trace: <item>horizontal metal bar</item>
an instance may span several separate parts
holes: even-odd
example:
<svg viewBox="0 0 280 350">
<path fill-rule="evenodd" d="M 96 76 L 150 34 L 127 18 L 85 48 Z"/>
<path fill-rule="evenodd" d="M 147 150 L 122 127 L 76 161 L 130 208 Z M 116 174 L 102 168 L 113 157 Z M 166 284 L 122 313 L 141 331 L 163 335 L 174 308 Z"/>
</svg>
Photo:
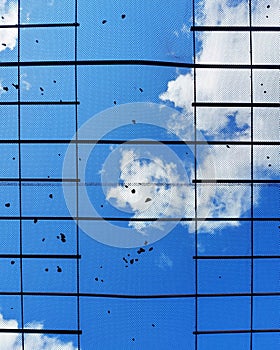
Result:
<svg viewBox="0 0 280 350">
<path fill-rule="evenodd" d="M 199 140 L 195 141 L 191 140 L 144 140 L 114 140 L 104 139 L 100 140 L 94 139 L 91 140 L 87 139 L 74 140 L 66 139 L 40 139 L 42 140 L 34 139 L 23 139 L 19 140 L 15 139 L 0 139 L 0 144 L 66 144 L 70 143 L 77 144 L 124 144 L 122 143 L 131 144 L 156 145 L 160 144 L 179 145 L 230 145 L 238 146 L 249 145 L 254 145 L 275 146 L 280 145 L 280 141 L 235 141 L 231 140 L 211 141 L 206 141 Z"/>
<path fill-rule="evenodd" d="M 60 183 L 64 182 L 71 183 L 75 183 L 80 182 L 80 179 L 63 178 L 0 178 L 0 182 L 39 182 L 37 183 L 44 182 L 49 182 L 51 183 L 56 182 Z"/>
<path fill-rule="evenodd" d="M 193 178 L 192 183 L 203 184 L 255 184 L 276 184 L 280 183 L 280 180 L 270 179 L 251 179 L 253 180 L 245 179 L 194 179 Z"/>
<path fill-rule="evenodd" d="M 16 28 L 44 28 L 63 27 L 77 27 L 81 25 L 78 23 L 36 23 L 38 24 L 32 23 L 26 23 L 24 24 L 2 24 L 0 25 L 0 29 L 11 28 L 9 29 Z"/>
<path fill-rule="evenodd" d="M 189 31 L 201 31 L 205 32 L 209 31 L 214 32 L 212 31 L 219 32 L 252 32 L 256 31 L 259 32 L 279 32 L 280 30 L 279 26 L 191 26 Z"/>
<path fill-rule="evenodd" d="M 219 334 L 233 334 L 252 333 L 276 333 L 280 332 L 280 329 L 247 329 L 245 330 L 212 330 L 198 331 L 194 331 L 193 334 L 198 335 L 202 335 Z"/>
<path fill-rule="evenodd" d="M 60 100 L 62 101 L 2 101 L 0 102 L 0 106 L 2 105 L 6 106 L 15 105 L 19 106 L 32 105 L 78 105 L 81 103 L 78 101 L 64 101 Z"/>
<path fill-rule="evenodd" d="M 253 102 L 193 102 L 192 105 L 194 107 L 217 107 L 221 108 L 226 107 L 234 107 L 238 108 L 245 107 L 251 107 L 270 108 L 278 108 L 280 107 L 280 103 L 273 103 Z"/>
<path fill-rule="evenodd" d="M 57 60 L 47 61 L 19 61 L 21 62 L 13 61 L 15 62 L 8 61 L 4 62 L 0 62 L 0 67 L 25 67 L 48 66 L 104 66 L 127 65 L 151 66 L 162 67 L 187 68 L 191 69 L 194 68 L 198 69 L 202 68 L 209 69 L 272 69 L 279 69 L 279 65 L 275 64 L 223 64 L 201 63 L 171 62 L 173 61 L 170 61 L 144 60 L 133 59 L 131 60 L 67 60 L 61 61 Z"/>
<path fill-rule="evenodd" d="M 258 221 L 280 221 L 279 217 L 266 217 L 268 218 L 260 217 L 249 218 L 244 217 L 238 218 L 230 218 L 226 217 L 220 218 L 205 218 L 201 217 L 185 218 L 176 217 L 170 218 L 153 218 L 155 217 L 147 218 L 133 218 L 111 217 L 84 217 L 78 216 L 80 217 L 62 216 L 39 216 L 33 215 L 35 216 L 0 216 L 0 220 L 35 220 L 33 219 L 40 220 L 56 220 L 61 221 L 68 220 L 72 220 L 99 221 L 103 220 L 108 221 L 120 221 L 124 222 L 133 221 L 137 222 L 144 221 L 148 222 L 151 221 L 165 221 L 169 222 L 176 221 L 207 221 L 221 221 L 219 222 L 227 221 L 232 222 L 239 221 L 243 222 Z"/>
<path fill-rule="evenodd" d="M 10 258 L 31 259 L 81 259 L 81 255 L 73 254 L 0 254 L 0 259 L 3 258 L 7 258 L 12 259 Z"/>
<path fill-rule="evenodd" d="M 23 334 L 21 333 L 28 334 L 58 334 L 73 335 L 77 335 L 82 334 L 82 331 L 80 330 L 76 330 L 56 329 L 41 329 L 23 328 L 24 329 L 19 328 L 15 329 L 7 328 L 0 328 L 0 333 L 18 333 Z"/>
<path fill-rule="evenodd" d="M 16 292 L 0 291 L 0 296 L 16 296 L 20 295 L 34 297 L 77 297 L 100 298 L 106 298 L 129 299 L 158 299 L 181 298 L 213 298 L 236 297 L 276 297 L 280 296 L 280 292 L 256 292 L 250 293 L 251 292 L 228 293 L 197 293 L 163 294 L 149 294 L 143 295 L 131 294 L 93 293 L 79 292 L 81 293 L 73 292 L 43 292 L 30 291 Z"/>
<path fill-rule="evenodd" d="M 225 260 L 244 259 L 250 259 L 248 260 L 255 259 L 280 259 L 280 256 L 278 255 L 252 255 L 254 256 L 248 255 L 249 256 L 241 255 L 231 255 L 233 256 L 227 255 L 229 256 L 224 255 L 214 256 L 215 255 L 209 256 L 204 255 L 206 256 L 200 255 L 202 256 L 193 256 L 193 259 L 200 260 Z"/>
</svg>

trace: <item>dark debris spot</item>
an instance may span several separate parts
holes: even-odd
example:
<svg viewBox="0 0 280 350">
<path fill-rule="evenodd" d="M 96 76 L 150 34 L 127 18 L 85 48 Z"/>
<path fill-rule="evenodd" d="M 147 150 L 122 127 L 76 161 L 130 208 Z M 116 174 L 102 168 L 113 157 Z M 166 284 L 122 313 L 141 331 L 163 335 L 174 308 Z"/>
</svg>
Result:
<svg viewBox="0 0 280 350">
<path fill-rule="evenodd" d="M 14 265 L 15 263 L 15 261 L 13 259 L 11 262 L 11 265 Z"/>
<path fill-rule="evenodd" d="M 101 283 L 105 282 L 103 281 L 105 280 L 101 279 Z"/>
<path fill-rule="evenodd" d="M 4 86 L 3 89 L 4 91 L 8 91 L 9 90 L 8 87 Z"/>
<path fill-rule="evenodd" d="M 45 238 L 42 238 L 42 242 L 46 241 L 45 240 Z"/>
<path fill-rule="evenodd" d="M 230 146 L 228 145 L 225 146 L 228 148 L 230 148 Z"/>
<path fill-rule="evenodd" d="M 13 157 L 12 160 L 15 160 L 15 157 Z"/>
<path fill-rule="evenodd" d="M 104 19 L 103 21 L 102 19 L 102 24 L 108 23 L 106 22 L 108 21 Z"/>
<path fill-rule="evenodd" d="M 98 281 L 98 277 L 95 277 L 95 281 Z"/>
<path fill-rule="evenodd" d="M 109 314 L 112 312 L 109 310 L 106 312 Z"/>
<path fill-rule="evenodd" d="M 152 327 L 155 327 L 155 324 L 152 324 Z"/>
<path fill-rule="evenodd" d="M 270 7 L 270 5 L 267 5 L 268 10 Z"/>
<path fill-rule="evenodd" d="M 135 262 L 138 262 L 140 260 L 137 258 L 135 258 Z"/>
<path fill-rule="evenodd" d="M 53 199 L 53 194 L 49 194 L 49 198 L 52 199 Z"/>
<path fill-rule="evenodd" d="M 6 47 L 7 46 L 6 43 L 2 43 L 2 46 Z"/>
<path fill-rule="evenodd" d="M 130 254 L 128 252 L 127 256 L 130 257 Z"/>
<path fill-rule="evenodd" d="M 271 164 L 268 164 L 268 167 L 271 167 Z"/>
<path fill-rule="evenodd" d="M 62 272 L 62 271 L 61 267 L 57 266 L 57 272 L 60 272 L 58 273 Z"/>
<path fill-rule="evenodd" d="M 264 89 L 264 93 L 267 93 L 266 89 L 265 91 Z"/>
<path fill-rule="evenodd" d="M 144 91 L 140 86 L 139 91 L 142 93 Z"/>
<path fill-rule="evenodd" d="M 48 272 L 50 270 L 47 268 L 45 268 L 45 271 Z"/>
<path fill-rule="evenodd" d="M 144 241 L 144 245 L 147 245 L 148 243 L 148 241 Z"/>
<path fill-rule="evenodd" d="M 10 207 L 10 203 L 5 203 L 5 207 L 9 208 Z"/>
<path fill-rule="evenodd" d="M 53 83 L 56 83 L 56 80 L 53 80 Z"/>
<path fill-rule="evenodd" d="M 114 100 L 113 102 L 115 106 L 117 104 L 118 103 Z"/>
<path fill-rule="evenodd" d="M 151 247 L 150 246 L 149 251 L 152 251 L 153 249 L 153 247 Z"/>
<path fill-rule="evenodd" d="M 104 207 L 101 203 L 100 207 L 103 208 Z"/>
<path fill-rule="evenodd" d="M 221 279 L 221 276 L 217 277 L 220 279 Z"/>
<path fill-rule="evenodd" d="M 17 84 L 12 83 L 12 85 L 15 89 L 19 89 L 19 85 Z"/>
<path fill-rule="evenodd" d="M 140 247 L 137 252 L 139 254 L 143 253 L 144 251 L 145 253 L 145 249 L 141 247 Z"/>
<path fill-rule="evenodd" d="M 1 19 L 4 20 L 4 16 L 1 16 Z"/>
<path fill-rule="evenodd" d="M 35 42 L 38 43 L 40 42 L 36 39 Z"/>
<path fill-rule="evenodd" d="M 123 13 L 121 16 L 122 19 L 125 19 L 126 17 L 125 13 L 124 15 Z"/>
<path fill-rule="evenodd" d="M 130 264 L 133 264 L 134 263 L 134 259 L 130 259 Z"/>
<path fill-rule="evenodd" d="M 267 156 L 267 159 L 270 159 L 270 156 Z"/>
<path fill-rule="evenodd" d="M 146 197 L 145 203 L 150 202 L 152 199 L 148 197 L 147 199 Z"/>
<path fill-rule="evenodd" d="M 135 188 L 134 190 L 133 188 L 131 191 L 132 194 L 135 194 L 136 192 Z"/>
<path fill-rule="evenodd" d="M 134 124 L 136 124 L 136 120 L 133 119 L 132 122 Z"/>
<path fill-rule="evenodd" d="M 38 219 L 36 218 L 33 219 L 34 224 L 36 224 L 38 221 Z"/>
<path fill-rule="evenodd" d="M 103 266 L 100 266 L 100 268 L 103 268 Z"/>
<path fill-rule="evenodd" d="M 135 338 L 132 338 L 132 341 L 135 341 Z"/>
<path fill-rule="evenodd" d="M 125 261 L 125 263 L 128 263 L 128 260 L 124 257 L 123 256 L 123 261 Z"/>
<path fill-rule="evenodd" d="M 60 236 L 61 242 L 65 243 L 66 242 L 66 238 L 65 234 L 61 233 L 60 232 Z"/>
</svg>

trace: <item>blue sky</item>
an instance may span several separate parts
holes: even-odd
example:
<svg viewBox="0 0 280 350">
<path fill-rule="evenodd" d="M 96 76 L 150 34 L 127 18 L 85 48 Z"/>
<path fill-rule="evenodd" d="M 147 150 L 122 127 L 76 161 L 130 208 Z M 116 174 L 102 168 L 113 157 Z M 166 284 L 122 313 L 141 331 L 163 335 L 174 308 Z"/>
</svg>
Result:
<svg viewBox="0 0 280 350">
<path fill-rule="evenodd" d="M 279 255 L 279 184 L 253 185 L 253 217 L 268 219 L 253 222 L 253 247 L 251 239 L 251 222 L 237 219 L 250 217 L 251 193 L 250 184 L 221 185 L 216 183 L 197 185 L 197 216 L 218 220 L 198 222 L 196 243 L 194 216 L 194 195 L 195 149 L 187 141 L 194 141 L 193 70 L 170 67 L 115 65 L 86 65 L 77 67 L 78 117 L 78 132 L 76 136 L 75 105 L 25 105 L 20 107 L 20 126 L 17 119 L 18 107 L 4 103 L 17 101 L 18 67 L 0 67 L 0 109 L 0 140 L 17 140 L 19 127 L 22 140 L 101 140 L 121 140 L 186 141 L 175 145 L 100 144 L 80 143 L 77 157 L 79 172 L 79 216 L 84 217 L 107 217 L 107 220 L 58 220 L 54 218 L 76 216 L 76 183 L 44 182 L 22 182 L 20 207 L 18 182 L 5 180 L 0 182 L 0 254 L 10 254 L 0 263 L 0 328 L 21 328 L 21 297 L 15 293 L 21 291 L 20 255 L 20 226 L 22 230 L 22 254 L 77 255 L 77 226 L 79 241 L 79 281 L 77 277 L 77 259 L 24 258 L 22 262 L 22 289 L 32 295 L 24 295 L 24 326 L 32 328 L 76 330 L 78 321 L 77 310 L 80 310 L 80 349 L 169 349 L 174 346 L 180 349 L 214 350 L 226 348 L 230 350 L 250 349 L 250 334 L 205 334 L 194 336 L 196 318 L 199 331 L 267 329 L 279 329 L 278 296 L 253 296 L 253 324 L 251 325 L 251 296 L 210 296 L 214 294 L 251 293 L 251 253 L 258 256 Z M 193 63 L 192 22 L 192 1 L 113 1 L 107 0 L 100 3 L 78 1 L 77 60 L 114 59 L 141 59 Z M 196 109 L 198 141 L 226 141 L 230 144 L 196 146 L 197 179 L 251 179 L 251 145 L 233 145 L 233 141 L 251 141 L 251 109 L 246 107 L 202 108 Z M 73 143 L 24 143 L 19 149 L 17 143 L 0 141 L 0 178 L 14 180 L 18 178 L 53 179 L 76 177 L 76 149 Z M 20 95 L 22 101 L 75 101 L 75 66 L 20 67 Z M 21 28 L 20 55 L 22 61 L 75 60 L 75 27 Z M 251 102 L 250 71 L 239 69 L 201 69 L 196 72 L 197 101 L 220 102 Z M 250 63 L 249 46 L 249 32 L 209 32 L 196 35 L 196 63 Z M 249 25 L 247 1 L 203 0 L 195 9 L 198 25 Z M 75 19 L 75 3 L 68 0 L 22 0 L 20 4 L 21 23 L 73 23 Z M 253 293 L 279 292 L 278 259 L 257 258 L 253 263 Z M 279 179 L 279 147 L 258 145 L 253 147 L 253 178 L 258 179 Z M 254 108 L 253 136 L 255 141 L 279 141 L 279 108 Z M 253 70 L 253 102 L 279 102 L 278 70 Z M 78 349 L 78 335 L 43 335 L 25 334 L 25 350 Z M 253 32 L 253 63 L 276 64 L 278 39 L 274 32 Z M 252 26 L 278 26 L 277 1 L 253 0 Z M 17 28 L 1 28 L 0 36 L 0 62 L 18 61 Z M 253 350 L 275 350 L 279 339 L 278 333 L 253 333 Z M 0 0 L 0 24 L 17 24 L 17 5 L 15 1 Z M 21 350 L 21 337 L 12 333 L 0 333 L 0 350 Z M 142 218 L 181 218 L 190 219 L 185 221 L 136 221 Z M 68 293 L 68 296 L 33 296 L 32 292 Z M 142 295 L 190 295 L 170 298 L 136 298 Z M 242 259 L 202 259 L 208 256 L 244 256 Z M 100 297 L 100 293 L 136 296 L 131 298 Z M 195 253 L 200 257 L 197 263 L 197 292 L 204 295 L 195 300 L 196 284 Z M 23 216 L 30 218 L 19 223 L 20 208 Z M 74 294 L 78 289 L 84 295 L 78 300 Z M 115 217 L 126 218 L 126 221 L 114 221 Z M 40 216 L 52 219 L 40 221 Z M 228 222 L 222 218 L 235 218 Z"/>
</svg>

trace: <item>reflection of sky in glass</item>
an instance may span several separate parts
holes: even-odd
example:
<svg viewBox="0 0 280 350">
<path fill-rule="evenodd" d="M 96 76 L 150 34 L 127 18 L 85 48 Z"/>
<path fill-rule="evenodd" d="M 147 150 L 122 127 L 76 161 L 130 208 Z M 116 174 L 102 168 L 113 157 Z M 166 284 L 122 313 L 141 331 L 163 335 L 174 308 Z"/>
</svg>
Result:
<svg viewBox="0 0 280 350">
<path fill-rule="evenodd" d="M 241 65 L 229 68 L 196 68 L 194 96 L 194 71 L 190 68 L 176 68 L 176 63 L 193 63 L 192 2 L 155 1 L 105 1 L 101 3 L 59 0 L 20 0 L 20 41 L 17 27 L 6 27 L 18 23 L 17 1 L 0 0 L 0 327 L 8 330 L 0 333 L 0 350 L 21 349 L 22 335 L 8 331 L 19 328 L 43 329 L 41 334 L 24 333 L 25 349 L 47 350 L 54 349 L 169 349 L 175 345 L 180 349 L 213 350 L 224 349 L 276 349 L 278 333 L 265 333 L 279 328 L 277 311 L 279 236 L 279 144 L 279 70 L 279 37 L 277 31 L 212 31 L 195 33 L 196 63 Z M 200 26 L 250 26 L 248 0 L 204 0 L 195 4 L 196 24 Z M 255 26 L 278 27 L 279 13 L 277 1 L 252 0 L 251 24 Z M 95 64 L 90 60 L 153 60 L 173 63 L 166 66 L 131 64 Z M 111 244 L 100 244 L 113 227 L 127 234 L 126 246 L 119 236 L 111 237 Z M 154 216 L 177 220 L 173 223 L 136 221 Z M 139 181 L 157 182 L 154 187 L 134 187 Z M 126 143 L 134 139 L 155 140 L 154 144 Z M 251 71 L 241 66 L 249 63 L 265 65 Z M 92 217 L 87 203 L 95 207 L 96 217 Z M 193 108 L 193 101 L 207 103 Z M 147 106 L 158 111 L 149 115 Z M 82 183 L 76 184 L 76 170 Z M 37 28 L 32 24 L 52 24 Z M 18 53 L 22 66 L 17 69 Z M 250 337 L 251 328 L 259 331 Z M 250 179 L 260 182 L 251 186 Z M 250 39 L 252 43 L 252 54 L 250 58 Z M 252 137 L 258 143 L 251 146 Z M 193 219 L 197 213 L 197 227 Z M 18 108 L 18 97 L 23 104 Z M 76 335 L 79 327 L 83 334 Z M 233 103 L 246 103 L 241 107 Z M 80 63 L 74 66 L 75 57 Z"/>
</svg>

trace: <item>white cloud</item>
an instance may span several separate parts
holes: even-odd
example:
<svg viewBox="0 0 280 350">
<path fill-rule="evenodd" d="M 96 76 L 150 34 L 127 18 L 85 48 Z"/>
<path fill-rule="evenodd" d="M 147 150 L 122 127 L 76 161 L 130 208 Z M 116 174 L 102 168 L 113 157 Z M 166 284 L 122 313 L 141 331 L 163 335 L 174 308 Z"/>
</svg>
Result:
<svg viewBox="0 0 280 350">
<path fill-rule="evenodd" d="M 168 255 L 163 252 L 161 252 L 160 256 L 158 258 L 156 263 L 158 267 L 164 270 L 169 269 L 171 269 L 173 266 L 173 262 Z"/>
<path fill-rule="evenodd" d="M 114 199 L 119 208 L 130 207 L 134 217 L 175 217 L 180 213 L 186 217 L 193 217 L 194 193 L 191 186 L 181 186 L 166 188 L 162 187 L 154 193 L 154 187 L 141 188 L 139 197 L 131 194 L 130 189 L 119 186 L 108 189 L 107 199 Z M 212 69 L 197 69 L 196 74 L 196 92 L 198 101 L 221 102 L 251 102 L 250 70 Z M 223 218 L 239 218 L 249 210 L 251 203 L 251 186 L 218 186 L 198 185 L 197 199 L 198 217 Z M 251 175 L 250 169 L 251 159 L 250 147 L 199 147 L 199 171 L 198 178 L 205 179 L 213 178 L 213 167 L 215 172 L 215 178 L 224 179 L 250 179 Z M 197 127 L 209 138 L 222 140 L 250 140 L 250 125 L 251 113 L 250 108 L 230 108 L 197 108 Z M 249 32 L 205 32 L 199 35 L 200 42 L 197 54 L 197 63 L 250 63 L 249 42 Z M 164 101 L 170 101 L 183 110 L 181 118 L 171 116 L 166 128 L 185 140 L 193 140 L 193 109 L 191 105 L 193 100 L 194 71 L 190 70 L 186 75 L 181 74 L 174 80 L 168 83 L 167 90 L 159 97 Z M 180 182 L 181 179 L 176 168 L 169 162 L 156 158 L 151 158 L 152 163 L 144 165 L 140 163 L 134 150 L 130 149 L 130 153 L 123 153 L 120 165 L 121 177 L 124 183 L 151 182 L 156 178 L 169 182 Z M 203 0 L 196 19 L 198 25 L 249 25 L 248 1 L 215 0 Z M 256 70 L 253 75 L 254 89 L 253 94 L 255 102 L 279 102 L 279 71 Z M 266 50 L 262 49 L 262 37 L 255 35 L 253 43 L 253 61 L 273 63 L 279 52 L 279 42 L 272 33 L 271 40 L 266 37 Z M 279 140 L 279 110 L 269 115 L 259 109 L 254 120 L 255 128 L 267 138 L 271 132 L 275 139 Z M 254 154 L 255 176 L 270 176 L 279 171 L 278 152 L 276 147 L 270 152 L 270 174 L 267 173 L 267 150 L 259 150 Z M 275 15 L 267 15 L 267 5 L 262 1 L 255 1 L 253 11 L 254 25 L 274 23 Z M 199 222 L 199 232 L 209 232 L 229 226 L 239 226 L 239 221 Z M 144 222 L 129 222 L 134 228 L 144 231 L 148 224 Z M 278 8 L 278 0 L 272 0 L 269 5 L 276 13 Z M 257 205 L 259 197 L 259 188 L 254 188 L 254 204 Z M 188 227 L 189 232 L 194 232 L 194 222 L 181 222 Z M 124 171 L 123 164 L 131 163 L 130 171 Z M 142 200 L 150 196 L 153 200 L 147 204 Z M 262 131 L 265 124 L 267 131 Z M 158 225 L 157 221 L 152 225 Z"/>
<path fill-rule="evenodd" d="M 204 69 L 196 69 L 196 83 L 197 101 L 210 102 L 224 101 L 231 102 L 250 102 L 250 70 Z M 196 63 L 238 63 L 250 64 L 249 47 L 249 32 L 212 32 L 197 33 L 200 42 L 199 49 L 196 55 Z M 197 110 L 197 127 L 207 135 L 219 139 L 250 139 L 250 109 L 243 108 L 202 108 Z M 248 1 L 240 1 L 231 6 L 229 0 L 203 0 L 200 4 L 200 10 L 197 14 L 197 25 L 248 25 Z M 159 97 L 164 101 L 172 101 L 176 107 L 183 108 L 188 115 L 192 117 L 193 87 L 194 81 L 192 69 L 189 73 L 180 75 L 174 80 L 168 83 L 167 90 Z M 269 71 L 254 71 L 253 81 L 254 85 L 254 100 L 260 102 L 279 101 L 279 70 Z M 269 33 L 253 33 L 253 63 L 276 63 L 279 57 L 279 34 Z M 253 19 L 256 25 L 270 25 L 275 23 L 275 16 L 279 9 L 277 0 L 271 0 L 270 5 L 269 17 L 266 18 L 268 12 L 267 5 L 264 1 L 254 1 Z M 230 134 L 223 134 L 224 129 L 230 129 L 230 115 L 234 119 L 238 128 Z M 187 137 L 183 128 L 180 133 L 183 138 Z M 262 123 L 261 117 L 255 123 Z M 178 129 L 182 125 L 178 123 Z"/>
<path fill-rule="evenodd" d="M 66 343 L 61 341 L 57 338 L 41 334 L 31 334 L 25 333 L 25 349 L 40 350 L 78 350 L 74 347 L 72 342 L 68 342 Z M 0 333 L 0 350 L 18 350 L 22 349 L 21 342 L 21 335 L 16 334 L 12 333 Z M 0 316 L 0 329 L 18 329 L 18 323 L 15 319 L 6 320 L 1 313 Z M 27 328 L 38 329 L 43 329 L 43 324 L 35 322 L 28 325 Z"/>
<path fill-rule="evenodd" d="M 18 23 L 18 7 L 16 2 L 9 2 L 6 0 L 0 0 L 0 21 L 1 25 L 14 25 Z M 0 52 L 4 50 L 10 48 L 8 49 L 13 50 L 16 46 L 18 34 L 18 32 L 17 28 L 4 28 L 0 30 Z"/>
</svg>

